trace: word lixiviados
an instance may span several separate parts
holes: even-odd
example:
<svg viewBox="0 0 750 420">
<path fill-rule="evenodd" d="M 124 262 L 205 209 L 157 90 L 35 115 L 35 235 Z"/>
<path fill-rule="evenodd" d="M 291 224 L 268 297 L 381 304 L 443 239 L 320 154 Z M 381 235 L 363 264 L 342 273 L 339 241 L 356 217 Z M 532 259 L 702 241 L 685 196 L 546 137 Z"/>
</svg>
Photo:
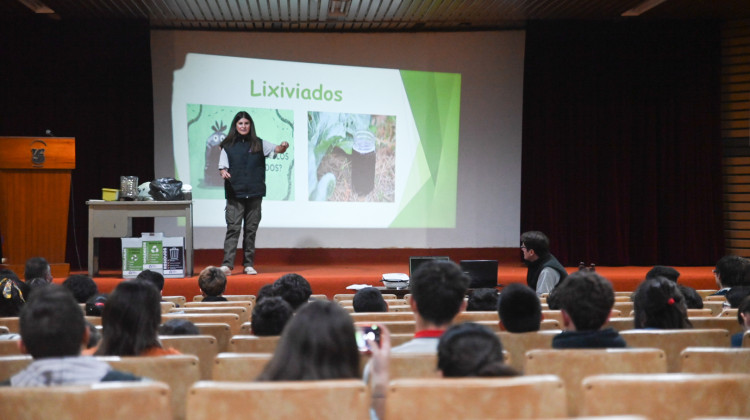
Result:
<svg viewBox="0 0 750 420">
<path fill-rule="evenodd" d="M 341 102 L 343 99 L 343 94 L 341 90 L 335 90 L 325 89 L 322 83 L 316 88 L 304 88 L 298 83 L 293 87 L 287 87 L 283 81 L 278 85 L 272 85 L 264 81 L 260 85 L 256 85 L 255 81 L 251 80 L 250 84 L 251 92 L 251 96 L 256 97 L 281 98 Z"/>
</svg>

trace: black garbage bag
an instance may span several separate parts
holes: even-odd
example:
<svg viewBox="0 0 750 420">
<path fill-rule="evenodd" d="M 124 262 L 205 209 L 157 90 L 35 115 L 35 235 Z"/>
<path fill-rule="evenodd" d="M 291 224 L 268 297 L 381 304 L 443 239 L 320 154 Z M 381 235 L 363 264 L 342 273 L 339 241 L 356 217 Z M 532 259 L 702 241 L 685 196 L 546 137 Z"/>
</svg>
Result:
<svg viewBox="0 0 750 420">
<path fill-rule="evenodd" d="M 183 182 L 173 178 L 159 178 L 150 182 L 150 195 L 157 201 L 171 201 L 184 200 L 182 189 Z"/>
</svg>

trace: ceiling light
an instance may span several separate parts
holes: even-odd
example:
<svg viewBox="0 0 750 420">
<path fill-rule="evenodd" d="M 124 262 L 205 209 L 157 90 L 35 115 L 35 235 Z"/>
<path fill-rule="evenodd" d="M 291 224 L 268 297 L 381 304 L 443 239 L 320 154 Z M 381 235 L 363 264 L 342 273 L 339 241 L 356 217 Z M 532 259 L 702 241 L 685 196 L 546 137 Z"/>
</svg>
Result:
<svg viewBox="0 0 750 420">
<path fill-rule="evenodd" d="M 40 14 L 53 14 L 56 12 L 39 0 L 17 0 L 22 4 L 31 10 L 35 13 Z"/>
<path fill-rule="evenodd" d="M 642 3 L 622 13 L 621 16 L 626 17 L 638 16 L 667 1 L 668 0 L 647 0 Z"/>
</svg>

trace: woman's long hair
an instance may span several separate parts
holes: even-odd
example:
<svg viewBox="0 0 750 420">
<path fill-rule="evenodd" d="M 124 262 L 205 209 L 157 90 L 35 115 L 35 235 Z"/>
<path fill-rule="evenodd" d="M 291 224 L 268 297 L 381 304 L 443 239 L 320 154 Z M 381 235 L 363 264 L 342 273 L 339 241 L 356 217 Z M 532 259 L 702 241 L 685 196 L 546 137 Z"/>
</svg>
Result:
<svg viewBox="0 0 750 420">
<path fill-rule="evenodd" d="M 451 327 L 442 335 L 438 344 L 438 366 L 444 377 L 492 377 L 515 376 L 519 374 L 513 368 L 504 363 L 502 345 L 498 337 L 487 327 L 471 322 L 465 322 Z"/>
<path fill-rule="evenodd" d="M 135 280 L 121 282 L 110 295 L 105 304 L 102 315 L 102 339 L 96 355 L 136 356 L 148 349 L 155 347 L 161 347 L 158 337 L 158 328 L 161 321 L 160 293 L 151 283 Z"/>
<path fill-rule="evenodd" d="M 283 331 L 273 357 L 269 362 L 257 380 L 262 381 L 346 379 L 359 378 L 359 353 L 356 342 L 353 321 L 348 312 L 336 303 L 327 301 L 313 301 L 302 306 L 287 324 Z"/>
<path fill-rule="evenodd" d="M 237 142 L 242 141 L 246 141 L 250 142 L 250 149 L 252 153 L 262 152 L 262 141 L 257 137 L 254 122 L 251 116 L 245 111 L 240 111 L 234 117 L 230 126 L 229 132 L 225 138 L 220 144 L 221 149 L 233 145 Z M 250 121 L 250 128 L 249 133 L 245 136 L 238 133 L 236 127 L 237 122 L 243 118 L 244 118 Z"/>
<path fill-rule="evenodd" d="M 646 280 L 639 285 L 634 294 L 633 300 L 634 304 L 634 323 L 636 328 L 676 329 L 693 328 L 688 318 L 685 300 L 678 288 L 676 283 L 660 276 Z"/>
</svg>

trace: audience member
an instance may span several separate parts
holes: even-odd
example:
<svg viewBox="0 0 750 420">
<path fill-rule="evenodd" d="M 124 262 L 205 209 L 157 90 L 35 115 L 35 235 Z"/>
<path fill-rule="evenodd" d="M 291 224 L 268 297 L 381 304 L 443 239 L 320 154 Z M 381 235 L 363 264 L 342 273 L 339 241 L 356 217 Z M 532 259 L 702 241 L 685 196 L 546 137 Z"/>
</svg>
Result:
<svg viewBox="0 0 750 420">
<path fill-rule="evenodd" d="M 70 290 L 78 303 L 86 303 L 88 299 L 97 294 L 98 294 L 98 289 L 97 285 L 91 277 L 85 274 L 75 274 L 68 277 L 62 284 L 62 285 Z"/>
<path fill-rule="evenodd" d="M 28 285 L 20 280 L 11 270 L 0 270 L 0 317 L 15 317 L 19 316 L 21 309 L 25 303 L 29 293 Z"/>
<path fill-rule="evenodd" d="M 498 305 L 497 309 L 500 321 L 500 329 L 513 333 L 518 333 L 538 331 L 540 328 L 542 317 L 542 312 L 540 300 L 535 291 L 523 284 L 519 283 L 512 283 L 503 288 L 499 296 Z"/>
<path fill-rule="evenodd" d="M 222 295 L 225 291 L 227 283 L 227 279 L 222 270 L 214 266 L 209 266 L 201 271 L 198 277 L 198 281 L 203 297 L 203 302 L 228 301 Z"/>
<path fill-rule="evenodd" d="M 85 307 L 85 314 L 88 316 L 97 316 L 101 317 L 106 303 L 108 298 L 108 294 L 96 294 L 87 300 Z"/>
<path fill-rule="evenodd" d="M 423 264 L 419 267 L 410 280 L 410 285 L 412 296 L 410 303 L 415 319 L 416 326 L 414 339 L 392 349 L 393 352 L 436 352 L 439 339 L 442 334 L 452 323 L 457 314 L 465 309 L 466 305 L 464 298 L 470 280 L 458 265 L 448 260 L 434 260 Z"/>
<path fill-rule="evenodd" d="M 471 322 L 466 322 L 449 327 L 441 337 L 438 344 L 438 368 L 441 372 L 443 377 L 489 377 L 516 376 L 520 373 L 504 363 L 503 348 L 499 338 L 487 327 Z"/>
<path fill-rule="evenodd" d="M 374 287 L 365 287 L 356 292 L 353 299 L 353 306 L 354 312 L 388 312 L 388 305 L 382 295 L 381 291 Z"/>
<path fill-rule="evenodd" d="M 663 277 L 673 282 L 677 283 L 680 275 L 679 271 L 673 268 L 668 266 L 657 265 L 647 272 L 645 279 L 648 280 L 652 278 L 659 277 Z"/>
<path fill-rule="evenodd" d="M 45 279 L 47 283 L 51 283 L 53 281 L 53 277 L 51 273 L 51 268 L 48 262 L 45 258 L 41 257 L 32 257 L 27 260 L 25 264 L 24 276 L 25 282 L 35 278 L 41 278 Z"/>
<path fill-rule="evenodd" d="M 466 311 L 496 311 L 498 302 L 498 291 L 494 288 L 479 288 L 474 290 L 468 298 Z"/>
<path fill-rule="evenodd" d="M 160 295 L 162 294 L 165 282 L 164 276 L 160 273 L 156 271 L 148 270 L 149 269 L 141 271 L 136 277 L 136 280 L 140 280 L 149 282 L 156 287 Z"/>
<path fill-rule="evenodd" d="M 677 283 L 677 288 L 683 296 L 685 300 L 685 304 L 687 309 L 703 309 L 704 307 L 702 298 L 698 292 L 694 288 L 678 284 Z"/>
<path fill-rule="evenodd" d="M 731 347 L 742 347 L 743 338 L 745 333 L 750 329 L 750 296 L 746 296 L 742 300 L 738 306 L 737 317 L 738 323 L 743 327 L 743 331 L 732 335 L 731 340 Z"/>
<path fill-rule="evenodd" d="M 201 330 L 191 321 L 184 319 L 171 319 L 159 326 L 158 331 L 159 335 L 175 336 L 180 335 L 199 335 Z"/>
<path fill-rule="evenodd" d="M 712 295 L 726 295 L 729 290 L 733 287 L 743 285 L 745 282 L 746 271 L 749 265 L 748 260 L 742 257 L 734 255 L 728 255 L 719 259 L 713 271 L 715 276 L 716 284 L 721 289 Z"/>
<path fill-rule="evenodd" d="M 252 324 L 251 322 L 252 333 L 257 336 L 277 336 L 281 334 L 285 326 L 294 313 L 292 308 L 285 300 L 280 297 L 275 296 L 273 297 L 266 297 L 256 304 L 252 312 Z"/>
<path fill-rule="evenodd" d="M 262 286 L 259 288 L 256 298 L 256 304 L 260 303 L 263 298 L 276 296 L 275 293 L 273 284 L 266 284 Z"/>
<path fill-rule="evenodd" d="M 129 356 L 153 356 L 175 354 L 180 354 L 176 350 L 169 348 L 163 348 L 158 338 L 158 329 L 161 319 L 160 293 L 152 283 L 140 280 L 122 281 L 108 297 L 102 316 L 103 335 L 101 343 L 96 353 L 98 355 Z"/>
<path fill-rule="evenodd" d="M 301 275 L 294 273 L 288 273 L 277 279 L 273 284 L 273 289 L 274 295 L 281 297 L 289 303 L 296 312 L 303 304 L 307 303 L 312 293 L 311 287 L 308 281 Z"/>
<path fill-rule="evenodd" d="M 635 328 L 662 329 L 674 329 L 693 328 L 687 316 L 687 310 L 684 297 L 678 289 L 677 284 L 664 277 L 653 277 L 642 282 L 633 294 L 635 318 L 634 322 Z"/>
<path fill-rule="evenodd" d="M 320 300 L 311 302 L 301 307 L 296 315 L 291 319 L 281 336 L 273 356 L 257 380 L 262 381 L 286 381 L 309 380 L 348 379 L 358 378 L 360 356 L 355 338 L 355 327 L 351 317 L 346 310 L 334 302 Z M 388 373 L 390 342 L 390 337 L 386 328 L 382 328 L 380 343 L 369 342 L 372 354 L 371 360 L 372 374 L 371 393 L 372 407 L 379 418 L 383 418 L 386 390 L 389 378 Z"/>
<path fill-rule="evenodd" d="M 701 309 L 704 307 L 702 298 L 701 297 L 694 288 L 679 284 L 676 285 L 684 298 L 687 309 Z M 677 284 L 680 275 L 679 271 L 672 267 L 657 265 L 647 272 L 645 279 L 648 280 L 659 277 L 662 277 Z M 634 300 L 635 294 L 631 295 L 631 300 Z"/>
<path fill-rule="evenodd" d="M 557 292 L 563 320 L 563 332 L 553 338 L 552 347 L 557 349 L 574 348 L 611 348 L 626 347 L 626 343 L 616 330 L 612 328 L 603 328 L 609 318 L 614 302 L 614 291 L 610 282 L 595 272 L 587 271 L 578 271 L 570 275 L 558 288 Z"/>
<path fill-rule="evenodd" d="M 29 289 L 29 293 L 32 293 L 35 289 L 46 286 L 52 283 L 48 282 L 46 278 L 36 277 L 25 281 Z"/>
<path fill-rule="evenodd" d="M 569 275 L 563 266 L 549 251 L 549 239 L 544 233 L 537 231 L 530 231 L 521 234 L 521 249 L 523 253 L 523 257 L 528 267 L 527 276 L 527 285 L 531 288 L 536 291 L 537 295 L 550 292 L 563 280 Z"/>
<path fill-rule="evenodd" d="M 32 356 L 34 360 L 29 366 L 0 385 L 9 385 L 18 387 L 91 384 L 106 381 L 132 381 L 141 379 L 130 374 L 113 370 L 107 363 L 91 357 L 80 356 L 82 348 L 89 344 L 90 332 L 86 325 L 82 311 L 69 290 L 59 285 L 51 285 L 37 290 L 24 308 L 20 316 L 21 351 Z"/>
</svg>

